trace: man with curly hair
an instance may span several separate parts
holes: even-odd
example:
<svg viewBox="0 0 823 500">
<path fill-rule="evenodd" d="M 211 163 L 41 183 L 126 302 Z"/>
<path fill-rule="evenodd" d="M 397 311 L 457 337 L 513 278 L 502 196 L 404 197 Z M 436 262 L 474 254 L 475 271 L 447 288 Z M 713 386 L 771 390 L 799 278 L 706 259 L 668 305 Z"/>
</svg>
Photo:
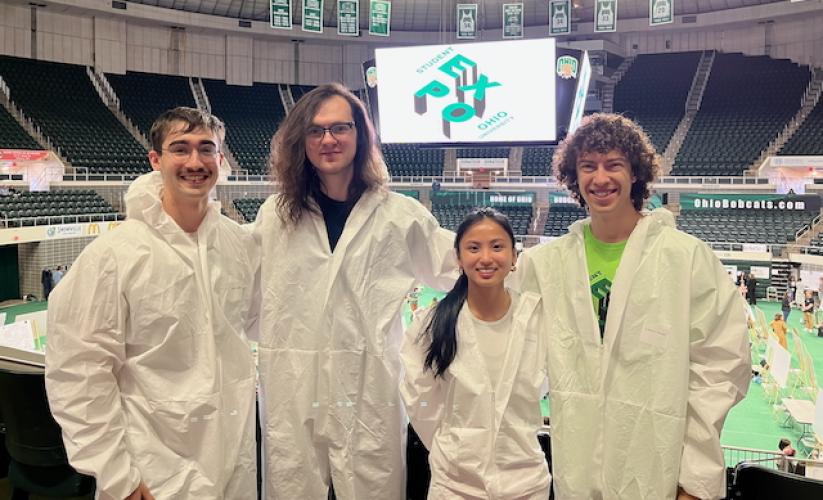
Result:
<svg viewBox="0 0 823 500">
<path fill-rule="evenodd" d="M 566 236 L 527 251 L 520 262 L 522 288 L 541 293 L 546 316 L 553 455 L 555 490 L 559 499 L 713 499 L 725 496 L 725 468 L 719 437 L 728 410 L 745 396 L 749 384 L 750 360 L 745 316 L 741 300 L 716 256 L 705 243 L 676 229 L 672 214 L 663 208 L 647 213 L 642 208 L 659 168 L 658 157 L 646 134 L 633 121 L 618 115 L 598 114 L 587 117 L 578 129 L 561 143 L 553 159 L 556 177 L 589 212 L 590 218 L 574 223 Z"/>
</svg>

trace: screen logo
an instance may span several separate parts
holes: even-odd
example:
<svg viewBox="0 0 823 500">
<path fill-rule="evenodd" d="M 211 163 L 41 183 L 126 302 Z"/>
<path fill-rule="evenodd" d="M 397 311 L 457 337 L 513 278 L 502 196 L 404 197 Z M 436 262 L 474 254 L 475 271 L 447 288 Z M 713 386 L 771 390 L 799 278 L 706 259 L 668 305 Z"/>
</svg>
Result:
<svg viewBox="0 0 823 500">
<path fill-rule="evenodd" d="M 557 75 L 564 79 L 569 79 L 576 78 L 578 73 L 578 61 L 576 58 L 569 56 L 562 56 L 557 59 L 556 68 Z"/>
<path fill-rule="evenodd" d="M 474 118 L 482 119 L 487 106 L 487 90 L 503 86 L 499 82 L 491 81 L 487 75 L 480 73 L 477 63 L 461 54 L 457 54 L 438 68 L 438 71 L 452 78 L 454 83 L 453 88 L 435 78 L 427 84 L 414 93 L 414 110 L 419 116 L 427 113 L 429 109 L 429 97 L 436 99 L 446 98 L 454 101 L 445 106 L 441 112 L 442 124 L 442 131 L 445 137 L 451 138 L 451 124 L 466 122 Z M 467 96 L 470 91 L 472 95 L 470 103 Z"/>
</svg>

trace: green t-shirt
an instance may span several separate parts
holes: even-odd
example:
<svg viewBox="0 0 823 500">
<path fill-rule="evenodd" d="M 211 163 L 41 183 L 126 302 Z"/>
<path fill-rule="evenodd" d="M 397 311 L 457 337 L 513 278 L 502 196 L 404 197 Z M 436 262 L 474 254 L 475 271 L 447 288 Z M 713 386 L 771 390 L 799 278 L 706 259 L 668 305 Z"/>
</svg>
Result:
<svg viewBox="0 0 823 500">
<path fill-rule="evenodd" d="M 626 245 L 626 241 L 615 243 L 605 243 L 596 239 L 591 231 L 590 225 L 586 225 L 584 229 L 584 240 L 590 287 L 595 314 L 597 316 L 602 339 L 605 331 L 606 318 L 609 305 L 612 285 L 619 263 Z"/>
</svg>

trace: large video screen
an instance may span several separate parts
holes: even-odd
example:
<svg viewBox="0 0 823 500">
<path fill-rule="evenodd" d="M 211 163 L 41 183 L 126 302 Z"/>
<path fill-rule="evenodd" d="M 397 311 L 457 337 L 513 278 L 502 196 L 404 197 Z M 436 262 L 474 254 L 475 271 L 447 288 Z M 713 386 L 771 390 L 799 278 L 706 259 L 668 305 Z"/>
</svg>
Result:
<svg viewBox="0 0 823 500">
<path fill-rule="evenodd" d="M 526 40 L 377 49 L 371 83 L 376 89 L 379 132 L 383 143 L 457 144 L 462 143 L 551 143 L 557 140 L 555 39 Z"/>
</svg>

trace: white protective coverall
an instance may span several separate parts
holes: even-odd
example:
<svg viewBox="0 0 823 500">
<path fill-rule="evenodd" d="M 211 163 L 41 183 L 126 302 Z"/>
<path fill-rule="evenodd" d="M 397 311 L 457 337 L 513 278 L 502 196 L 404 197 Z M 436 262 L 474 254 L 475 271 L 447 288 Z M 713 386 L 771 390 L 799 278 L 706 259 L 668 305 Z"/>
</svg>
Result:
<svg viewBox="0 0 823 500">
<path fill-rule="evenodd" d="M 126 196 L 128 219 L 119 227 L 95 240 L 83 251 L 50 299 L 46 366 L 46 385 L 52 413 L 61 427 L 70 463 L 79 471 L 97 478 L 97 498 L 123 500 L 143 481 L 156 499 L 256 499 L 255 414 L 255 367 L 244 329 L 251 302 L 256 250 L 250 234 L 219 213 L 219 204 L 212 203 L 194 238 L 184 232 L 162 208 L 159 194 L 163 183 L 157 171 L 134 180 Z"/>
<path fill-rule="evenodd" d="M 523 289 L 542 293 L 547 325 L 554 485 L 558 500 L 674 499 L 678 485 L 703 500 L 725 496 L 725 468 L 719 437 L 728 410 L 746 395 L 750 378 L 750 356 L 746 323 L 738 294 L 712 250 L 700 240 L 675 229 L 672 214 L 660 208 L 642 217 L 628 240 L 613 283 L 603 343 L 591 300 L 583 233 L 589 219 L 572 224 L 568 235 L 527 251 L 520 262 Z"/>
<path fill-rule="evenodd" d="M 398 389 L 400 370 L 399 349 L 402 338 L 401 311 L 405 296 L 419 280 L 437 289 L 449 289 L 458 275 L 451 232 L 440 228 L 433 215 L 415 200 L 399 194 L 377 190 L 365 192 L 353 207 L 333 254 L 322 215 L 306 212 L 296 228 L 286 228 L 275 211 L 276 195 L 269 198 L 259 210 L 254 235 L 262 250 L 259 357 L 266 467 L 266 498 L 270 500 L 326 500 L 330 474 L 338 500 L 399 500 L 405 497 L 406 418 Z"/>
<path fill-rule="evenodd" d="M 545 379 L 545 349 L 542 345 L 540 297 L 534 293 L 524 292 L 520 297 L 513 318 L 503 369 L 496 384 L 491 382 L 466 303 L 463 307 L 457 323 L 457 355 L 442 377 L 435 378 L 432 371 L 423 367 L 431 338 L 419 336 L 428 322 L 430 310 L 417 316 L 407 331 L 401 351 L 401 357 L 405 370 L 401 388 L 401 394 L 414 429 L 430 453 L 431 482 L 427 499 L 455 499 L 546 500 L 549 495 L 549 470 L 537 437 L 542 421 L 540 406 L 541 388 Z"/>
</svg>

